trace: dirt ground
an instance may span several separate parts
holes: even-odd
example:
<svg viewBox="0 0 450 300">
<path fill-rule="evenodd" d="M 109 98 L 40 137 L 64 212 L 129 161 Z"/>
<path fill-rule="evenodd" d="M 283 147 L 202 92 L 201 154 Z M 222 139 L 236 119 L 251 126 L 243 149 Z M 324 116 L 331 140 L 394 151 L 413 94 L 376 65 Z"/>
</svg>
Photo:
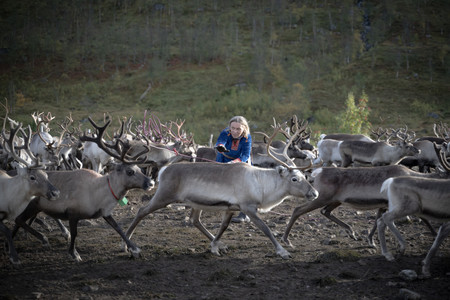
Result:
<svg viewBox="0 0 450 300">
<path fill-rule="evenodd" d="M 419 296 L 423 299 L 450 299 L 450 241 L 445 240 L 431 266 L 432 277 L 427 279 L 405 280 L 399 274 L 402 270 L 411 269 L 420 274 L 421 262 L 432 243 L 433 238 L 424 224 L 417 219 L 397 225 L 407 241 L 406 253 L 394 262 L 387 262 L 377 249 L 369 248 L 365 238 L 374 221 L 374 211 L 361 212 L 339 207 L 334 214 L 351 225 L 359 235 L 357 242 L 348 237 L 343 230 L 316 211 L 301 217 L 291 231 L 290 238 L 296 249 L 285 247 L 294 257 L 286 261 L 275 255 L 274 247 L 266 236 L 252 224 L 232 224 L 221 239 L 230 247 L 228 253 L 219 257 L 211 254 L 208 240 L 188 222 L 189 210 L 181 206 L 173 206 L 158 211 L 148 216 L 138 226 L 132 239 L 142 250 L 140 258 L 135 259 L 120 250 L 121 237 L 102 219 L 80 222 L 77 240 L 77 248 L 83 260 L 80 264 L 69 259 L 66 242 L 52 219 L 45 219 L 55 230 L 46 233 L 51 245 L 50 249 L 44 248 L 33 236 L 27 236 L 22 229 L 14 240 L 22 263 L 20 268 L 13 267 L 2 249 L 0 256 L 0 299 L 413 299 Z M 262 217 L 280 240 L 293 209 L 302 199 L 286 201 Z M 150 195 L 134 190 L 128 195 L 129 205 L 115 209 L 114 216 L 126 231 L 138 209 L 148 201 Z M 204 212 L 201 219 L 213 233 L 219 228 L 220 214 Z M 392 250 L 397 246 L 392 235 L 388 230 L 387 243 Z M 4 237 L 0 236 L 0 247 L 3 248 Z M 34 227 L 46 232 L 35 223 Z M 409 295 L 405 289 L 415 293 Z"/>
</svg>

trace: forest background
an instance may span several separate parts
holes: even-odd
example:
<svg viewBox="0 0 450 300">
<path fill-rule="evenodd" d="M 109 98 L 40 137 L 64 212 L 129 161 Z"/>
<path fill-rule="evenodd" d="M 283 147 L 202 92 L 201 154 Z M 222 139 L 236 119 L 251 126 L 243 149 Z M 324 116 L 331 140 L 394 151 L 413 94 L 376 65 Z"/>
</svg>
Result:
<svg viewBox="0 0 450 300">
<path fill-rule="evenodd" d="M 416 0 L 306 0 L 302 1 L 272 0 L 170 0 L 162 1 L 140 0 L 72 0 L 24 1 L 4 0 L 0 8 L 0 96 L 3 103 L 7 103 L 11 117 L 26 124 L 32 124 L 31 112 L 49 112 L 61 120 L 70 113 L 74 120 L 87 124 L 87 116 L 102 120 L 104 113 L 109 113 L 118 127 L 119 119 L 132 117 L 137 123 L 154 114 L 163 122 L 185 119 L 184 130 L 194 134 L 196 143 L 207 143 L 211 134 L 218 135 L 232 115 L 244 115 L 249 119 L 252 131 L 269 131 L 274 117 L 281 122 L 294 115 L 309 121 L 315 139 L 322 133 L 360 131 L 368 134 L 370 128 L 407 126 L 419 135 L 432 134 L 433 124 L 450 119 L 450 26 L 447 20 L 450 13 L 450 1 Z M 362 127 L 357 128 L 344 121 L 350 105 Z"/>
</svg>

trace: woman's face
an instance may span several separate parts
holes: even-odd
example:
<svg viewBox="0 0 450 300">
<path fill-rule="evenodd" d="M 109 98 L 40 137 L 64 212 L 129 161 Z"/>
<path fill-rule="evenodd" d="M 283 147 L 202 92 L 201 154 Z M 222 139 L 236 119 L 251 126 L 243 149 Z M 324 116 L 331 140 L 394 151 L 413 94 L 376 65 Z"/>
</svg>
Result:
<svg viewBox="0 0 450 300">
<path fill-rule="evenodd" d="M 232 136 L 232 137 L 236 139 L 241 137 L 243 132 L 243 127 L 240 123 L 236 122 L 232 122 L 230 125 L 230 129 Z"/>
</svg>

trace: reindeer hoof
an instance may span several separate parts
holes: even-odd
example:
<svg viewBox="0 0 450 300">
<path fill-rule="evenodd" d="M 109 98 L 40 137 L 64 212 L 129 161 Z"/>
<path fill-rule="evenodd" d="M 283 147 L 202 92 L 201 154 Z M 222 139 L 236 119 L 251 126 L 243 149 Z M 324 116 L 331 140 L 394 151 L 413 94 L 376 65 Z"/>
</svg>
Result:
<svg viewBox="0 0 450 300">
<path fill-rule="evenodd" d="M 139 258 L 140 256 L 141 249 L 137 247 L 134 249 L 130 249 L 130 251 L 133 257 L 135 258 Z"/>
<path fill-rule="evenodd" d="M 47 249 L 50 249 L 51 247 L 47 237 L 44 237 L 43 241 L 42 242 L 42 246 Z"/>
<path fill-rule="evenodd" d="M 217 256 L 221 256 L 220 251 L 219 252 L 218 248 L 212 248 L 211 251 L 211 253 Z"/>
<path fill-rule="evenodd" d="M 278 251 L 277 250 L 277 254 L 284 259 L 291 259 L 292 257 L 292 256 L 287 250 L 283 249 Z"/>
<path fill-rule="evenodd" d="M 70 257 L 76 262 L 78 262 L 76 263 L 82 262 L 81 256 L 77 253 L 79 252 L 74 251 L 76 252 L 70 253 L 69 252 Z"/>
<path fill-rule="evenodd" d="M 120 247 L 120 249 L 124 252 L 128 252 L 128 247 L 125 242 L 122 241 Z"/>
<path fill-rule="evenodd" d="M 295 247 L 286 236 L 286 239 L 284 236 L 281 241 L 286 245 L 292 248 L 293 249 L 295 249 Z"/>
<path fill-rule="evenodd" d="M 50 248 L 50 244 L 48 238 L 45 236 L 43 236 L 42 239 L 42 246 L 45 248 Z"/>
<path fill-rule="evenodd" d="M 377 249 L 377 245 L 373 242 L 373 240 L 368 239 L 368 244 L 370 248 Z"/>
<path fill-rule="evenodd" d="M 389 262 L 395 261 L 395 259 L 393 255 L 389 252 L 383 254 L 387 261 L 391 261 Z"/>
<path fill-rule="evenodd" d="M 426 265 L 425 261 L 422 261 L 422 274 L 424 278 L 429 278 L 431 277 L 431 273 L 429 268 L 430 267 Z"/>
<path fill-rule="evenodd" d="M 15 266 L 13 267 L 17 267 L 21 266 L 21 264 L 20 260 L 16 257 L 12 258 L 14 257 L 10 257 L 10 259 L 11 263 Z"/>
<path fill-rule="evenodd" d="M 62 233 L 62 235 L 65 239 L 67 241 L 70 243 L 71 237 L 70 233 L 66 234 L 67 233 Z"/>
</svg>

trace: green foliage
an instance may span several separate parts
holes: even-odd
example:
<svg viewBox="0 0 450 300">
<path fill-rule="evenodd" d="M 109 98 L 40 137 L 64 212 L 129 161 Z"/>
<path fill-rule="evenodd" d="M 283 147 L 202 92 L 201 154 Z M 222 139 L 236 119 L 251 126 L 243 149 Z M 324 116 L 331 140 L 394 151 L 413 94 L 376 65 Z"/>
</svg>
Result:
<svg viewBox="0 0 450 300">
<path fill-rule="evenodd" d="M 425 116 L 429 113 L 434 111 L 435 109 L 434 105 L 431 103 L 423 101 L 419 101 L 418 99 L 414 99 L 412 103 L 411 104 L 410 109 L 414 112 L 421 116 Z"/>
<path fill-rule="evenodd" d="M 346 110 L 337 117 L 340 132 L 355 134 L 367 134 L 369 129 L 370 129 L 371 125 L 368 119 L 370 113 L 370 109 L 368 106 L 368 97 L 364 92 L 356 105 L 355 100 L 353 93 L 349 93 L 346 102 Z"/>
<path fill-rule="evenodd" d="M 238 87 L 233 87 L 223 93 L 220 98 L 216 99 L 213 109 L 214 114 L 219 115 L 231 116 L 236 115 L 244 115 L 248 119 L 259 119 L 263 116 L 268 116 L 267 112 L 273 111 L 273 103 L 269 96 L 252 88 L 248 88 L 242 89 Z"/>
</svg>

